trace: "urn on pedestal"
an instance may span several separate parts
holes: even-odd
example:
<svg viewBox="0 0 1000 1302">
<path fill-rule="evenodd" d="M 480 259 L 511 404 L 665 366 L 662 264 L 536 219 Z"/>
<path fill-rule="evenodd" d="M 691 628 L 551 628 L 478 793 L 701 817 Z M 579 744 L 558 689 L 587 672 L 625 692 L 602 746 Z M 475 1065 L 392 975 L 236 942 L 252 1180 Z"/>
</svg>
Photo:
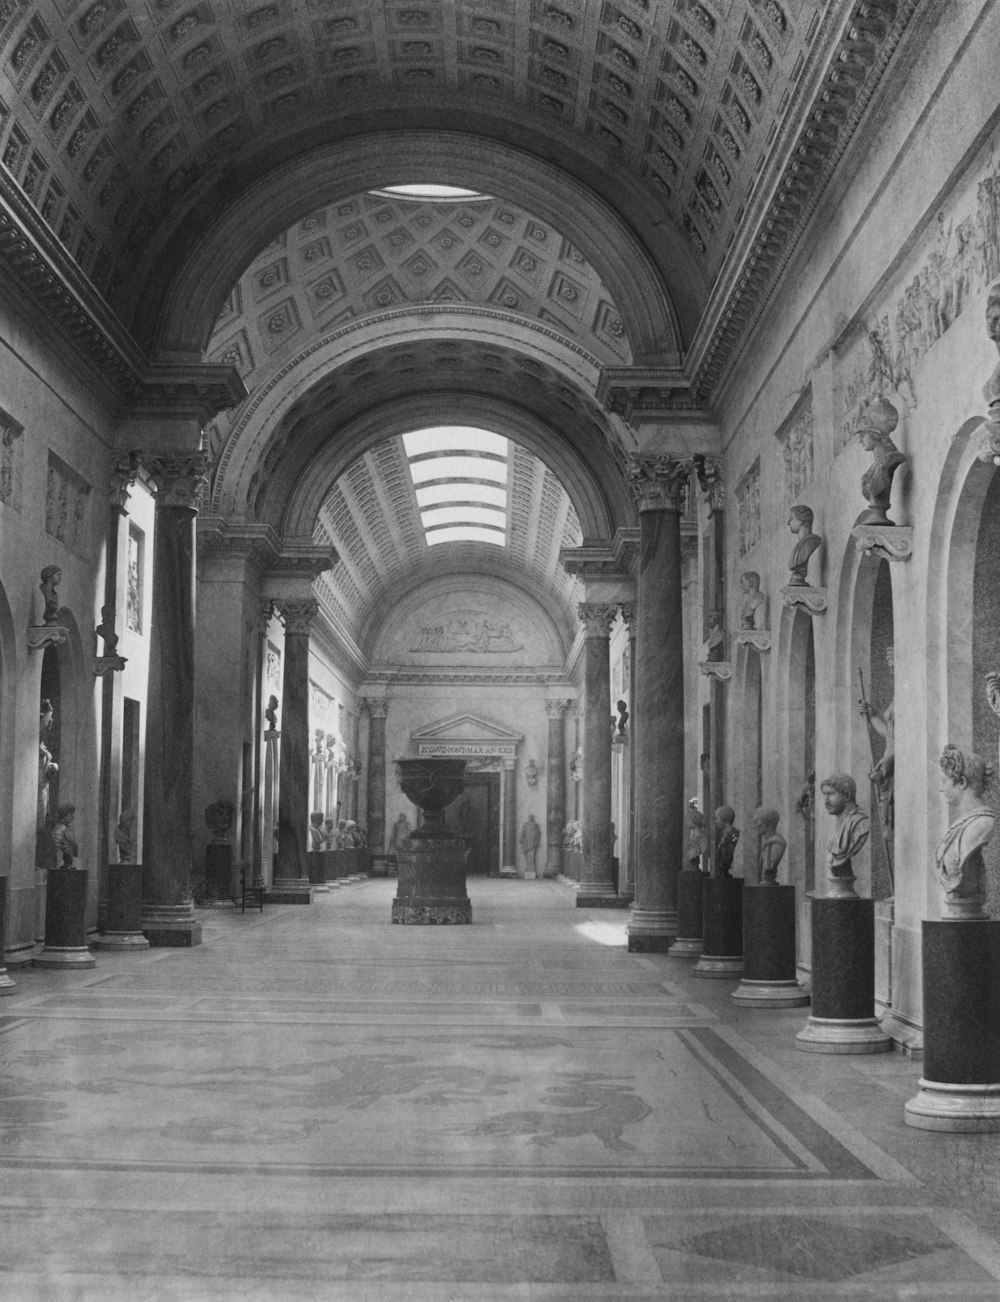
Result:
<svg viewBox="0 0 1000 1302">
<path fill-rule="evenodd" d="M 398 892 L 392 904 L 392 922 L 404 924 L 467 924 L 472 922 L 471 904 L 466 891 L 466 850 L 463 842 L 445 827 L 444 810 L 463 792 L 466 760 L 429 757 L 397 760 L 397 775 L 401 790 L 423 813 L 422 825 L 398 848 Z"/>
</svg>

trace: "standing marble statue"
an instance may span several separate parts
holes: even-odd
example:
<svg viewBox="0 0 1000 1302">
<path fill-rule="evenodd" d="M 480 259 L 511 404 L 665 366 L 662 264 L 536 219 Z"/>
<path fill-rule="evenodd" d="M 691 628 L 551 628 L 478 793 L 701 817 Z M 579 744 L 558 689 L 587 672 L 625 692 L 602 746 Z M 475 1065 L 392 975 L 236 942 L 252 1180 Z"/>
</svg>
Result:
<svg viewBox="0 0 1000 1302">
<path fill-rule="evenodd" d="M 47 625 L 53 625 L 58 623 L 59 600 L 57 590 L 61 577 L 61 569 L 55 565 L 48 565 L 41 571 L 39 588 L 42 594 L 44 603 L 43 622 Z"/>
<path fill-rule="evenodd" d="M 856 783 L 850 774 L 833 774 L 820 783 L 826 812 L 835 818 L 834 832 L 827 844 L 827 862 L 830 884 L 829 897 L 857 898 L 853 884 L 855 880 L 852 863 L 853 858 L 867 842 L 869 834 L 869 816 L 856 804 Z"/>
<path fill-rule="evenodd" d="M 740 576 L 739 584 L 743 597 L 741 605 L 741 627 L 746 630 L 763 630 L 766 626 L 766 598 L 760 587 L 760 574 L 754 571 L 747 571 Z"/>
<path fill-rule="evenodd" d="M 812 532 L 814 513 L 810 507 L 803 505 L 791 506 L 788 523 L 789 530 L 798 537 L 789 558 L 789 571 L 788 586 L 808 586 L 807 573 L 809 559 L 821 544 L 820 536 Z"/>
<path fill-rule="evenodd" d="M 895 754 L 894 731 L 894 697 L 890 699 L 881 716 L 876 713 L 871 703 L 864 695 L 862 684 L 862 696 L 859 704 L 862 716 L 866 718 L 870 731 L 884 739 L 884 750 L 882 756 L 868 775 L 875 788 L 890 877 L 894 871 L 894 774 Z M 894 647 L 888 646 L 885 653 L 890 674 L 894 671 Z"/>
<path fill-rule="evenodd" d="M 781 816 L 776 809 L 768 807 L 757 807 L 752 816 L 752 825 L 760 840 L 758 867 L 758 883 L 764 885 L 777 885 L 777 870 L 784 856 L 787 844 L 785 838 L 776 831 Z"/>
<path fill-rule="evenodd" d="M 990 707 L 994 714 L 1000 716 L 1000 672 L 992 671 L 985 676 L 987 699 Z M 1000 746 L 998 746 L 998 763 L 1000 763 Z"/>
<path fill-rule="evenodd" d="M 411 825 L 405 813 L 401 813 L 394 824 L 390 836 L 387 849 L 387 853 L 391 856 L 398 855 L 403 845 L 409 838 L 411 834 Z"/>
<path fill-rule="evenodd" d="M 857 519 L 856 524 L 892 525 L 888 513 L 893 477 L 896 471 L 907 459 L 894 442 L 891 436 L 898 423 L 898 413 L 894 405 L 884 398 L 879 398 L 867 405 L 860 415 L 856 432 L 862 447 L 872 454 L 872 461 L 862 478 L 862 493 L 869 506 Z"/>
<path fill-rule="evenodd" d="M 78 851 L 78 845 L 72 830 L 72 825 L 75 815 L 75 806 L 71 804 L 66 804 L 59 807 L 56 823 L 51 833 L 53 842 L 57 851 L 62 857 L 62 861 L 59 866 L 63 869 L 73 869 Z"/>
<path fill-rule="evenodd" d="M 702 858 L 707 853 L 709 844 L 707 834 L 705 830 L 705 819 L 703 814 L 696 806 L 693 801 L 689 801 L 688 828 L 688 844 L 685 868 L 690 871 L 702 871 Z"/>
<path fill-rule="evenodd" d="M 135 826 L 136 814 L 130 810 L 126 810 L 121 812 L 118 822 L 113 834 L 114 841 L 118 848 L 119 862 L 128 863 L 133 862 L 133 855 L 135 835 Z"/>
<path fill-rule="evenodd" d="M 727 804 L 715 809 L 714 822 L 716 830 L 715 859 L 716 875 L 720 877 L 731 877 L 736 846 L 739 840 L 740 832 L 735 826 L 735 811 Z"/>
<path fill-rule="evenodd" d="M 964 919 L 985 917 L 986 885 L 983 849 L 994 832 L 995 813 L 984 801 L 984 791 L 995 770 L 977 754 L 964 752 L 950 743 L 945 748 L 939 760 L 941 772 L 940 790 L 948 805 L 952 821 L 937 847 L 935 854 L 938 880 L 941 888 L 944 918 Z"/>
<path fill-rule="evenodd" d="M 520 846 L 524 856 L 526 873 L 536 871 L 536 859 L 541 840 L 540 826 L 535 819 L 533 814 L 529 814 L 520 832 Z"/>
</svg>

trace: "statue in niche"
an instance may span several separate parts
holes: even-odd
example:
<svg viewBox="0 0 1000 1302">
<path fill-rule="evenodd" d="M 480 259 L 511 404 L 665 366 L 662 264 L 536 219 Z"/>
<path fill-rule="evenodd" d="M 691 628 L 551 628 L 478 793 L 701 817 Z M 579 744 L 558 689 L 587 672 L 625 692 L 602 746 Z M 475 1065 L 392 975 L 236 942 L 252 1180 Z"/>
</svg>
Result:
<svg viewBox="0 0 1000 1302">
<path fill-rule="evenodd" d="M 805 782 L 795 803 L 795 808 L 802 818 L 808 829 L 811 825 L 815 810 L 815 771 L 811 770 L 808 774 Z"/>
<path fill-rule="evenodd" d="M 820 783 L 826 812 L 835 818 L 834 832 L 827 844 L 827 863 L 831 885 L 830 895 L 845 898 L 857 898 L 852 884 L 855 879 L 852 864 L 853 858 L 867 842 L 869 834 L 869 816 L 856 804 L 856 783 L 850 774 L 833 774 Z"/>
<path fill-rule="evenodd" d="M 75 807 L 72 803 L 59 806 L 56 823 L 52 831 L 51 836 L 57 852 L 62 856 L 61 869 L 73 869 L 78 851 L 78 845 L 72 830 L 72 826 L 75 816 Z"/>
<path fill-rule="evenodd" d="M 338 850 L 347 849 L 352 848 L 348 842 L 347 837 L 347 824 L 345 819 L 339 819 L 332 837 L 333 843 L 332 848 Z"/>
<path fill-rule="evenodd" d="M 877 714 L 869 701 L 862 695 L 859 705 L 862 716 L 866 718 L 870 731 L 883 738 L 885 744 L 882 756 L 868 775 L 875 787 L 890 876 L 894 870 L 893 841 L 894 819 L 894 698 L 889 701 L 881 716 Z M 888 646 L 885 653 L 890 673 L 894 673 L 894 647 Z"/>
<path fill-rule="evenodd" d="M 990 287 L 987 298 L 986 311 L 987 333 L 1000 355 L 1000 282 Z M 997 406 L 1000 402 L 1000 360 L 983 389 L 983 395 L 991 411 L 990 418 L 991 422 L 997 420 L 1000 415 L 1000 410 Z M 995 186 L 999 183 L 995 181 Z"/>
<path fill-rule="evenodd" d="M 365 830 L 359 826 L 355 820 L 346 820 L 344 834 L 345 848 L 364 848 L 367 843 L 367 834 Z"/>
<path fill-rule="evenodd" d="M 985 678 L 987 698 L 991 710 L 1000 717 L 1000 672 L 993 671 L 987 674 Z M 998 760 L 1000 760 L 1000 750 L 998 750 Z"/>
<path fill-rule="evenodd" d="M 616 709 L 618 713 L 617 732 L 622 736 L 625 732 L 629 717 L 629 712 L 625 700 L 618 700 L 616 703 Z"/>
<path fill-rule="evenodd" d="M 268 699 L 268 704 L 264 712 L 268 728 L 268 731 L 277 731 L 277 712 L 279 704 L 278 698 L 274 695 L 270 695 Z"/>
<path fill-rule="evenodd" d="M 40 705 L 40 726 L 37 820 L 37 828 L 42 829 L 48 824 L 50 810 L 51 784 L 60 770 L 46 742 L 46 738 L 52 727 L 54 711 L 50 698 L 42 698 Z"/>
<path fill-rule="evenodd" d="M 907 459 L 890 437 L 898 424 L 898 413 L 894 405 L 884 398 L 879 398 L 868 404 L 859 417 L 856 432 L 863 448 L 872 453 L 872 463 L 862 476 L 862 493 L 868 503 L 868 509 L 859 516 L 855 523 L 889 525 L 893 523 L 888 516 L 892 482 L 895 472 Z"/>
<path fill-rule="evenodd" d="M 985 867 L 982 853 L 994 830 L 995 813 L 983 800 L 986 785 L 994 775 L 994 767 L 974 753 L 967 753 L 949 743 L 940 757 L 941 779 L 940 790 L 948 805 L 952 821 L 937 847 L 935 854 L 938 880 L 942 890 L 942 902 L 946 918 L 983 918 L 986 895 Z"/>
<path fill-rule="evenodd" d="M 758 882 L 763 885 L 777 885 L 777 869 L 784 856 L 787 844 L 785 838 L 776 831 L 781 816 L 777 810 L 769 807 L 760 807 L 752 814 L 752 825 L 760 840 L 760 846 L 758 864 Z"/>
<path fill-rule="evenodd" d="M 397 856 L 404 843 L 410 837 L 412 829 L 406 814 L 401 812 L 393 826 L 388 843 L 387 854 Z"/>
<path fill-rule="evenodd" d="M 705 659 L 710 662 L 722 662 L 725 658 L 725 644 L 726 634 L 723 622 L 723 614 L 719 611 L 712 611 L 709 617 L 709 625 L 705 641 Z"/>
<path fill-rule="evenodd" d="M 222 799 L 206 806 L 204 812 L 206 824 L 212 832 L 212 842 L 218 844 L 224 844 L 228 842 L 228 835 L 233 823 L 235 815 L 235 807 L 232 801 L 227 799 Z"/>
<path fill-rule="evenodd" d="M 754 571 L 746 571 L 740 577 L 739 584 L 743 597 L 741 605 L 741 628 L 751 630 L 761 630 L 766 628 L 766 598 L 760 587 L 760 574 Z"/>
<path fill-rule="evenodd" d="M 121 811 L 119 819 L 113 834 L 113 839 L 118 848 L 119 863 L 133 863 L 136 814 L 130 810 Z"/>
<path fill-rule="evenodd" d="M 326 840 L 323 828 L 323 811 L 315 811 L 310 814 L 310 825 L 309 829 L 310 841 L 310 850 L 315 851 L 320 851 L 324 849 Z"/>
<path fill-rule="evenodd" d="M 581 747 L 576 749 L 570 763 L 569 772 L 570 780 L 574 782 L 580 782 L 582 778 L 583 754 Z"/>
<path fill-rule="evenodd" d="M 740 835 L 739 829 L 735 827 L 735 812 L 728 804 L 715 809 L 714 820 L 716 830 L 715 861 L 716 875 L 720 877 L 731 877 L 735 851 Z"/>
<path fill-rule="evenodd" d="M 53 625 L 58 624 L 59 599 L 57 591 L 61 578 L 61 569 L 55 565 L 48 565 L 41 572 L 41 581 L 39 586 L 44 602 L 43 622 L 47 625 Z"/>
<path fill-rule="evenodd" d="M 564 850 L 577 853 L 583 853 L 583 823 L 574 819 L 565 826 L 563 834 L 563 844 Z"/>
<path fill-rule="evenodd" d="M 688 844 L 686 852 L 685 870 L 702 872 L 702 859 L 708 850 L 708 838 L 705 828 L 705 818 L 692 799 L 689 803 L 688 824 Z"/>
<path fill-rule="evenodd" d="M 533 758 L 529 760 L 525 770 L 525 779 L 528 786 L 533 787 L 537 785 L 539 773 L 535 760 Z"/>
<path fill-rule="evenodd" d="M 525 862 L 525 872 L 536 872 L 536 865 L 537 853 L 541 840 L 541 830 L 533 814 L 529 814 L 521 829 L 519 841 Z"/>
<path fill-rule="evenodd" d="M 808 586 L 807 573 L 809 559 L 821 544 L 820 536 L 812 532 L 814 516 L 812 509 L 804 505 L 794 505 L 790 510 L 788 524 L 789 530 L 798 537 L 789 559 L 789 571 L 788 586 Z"/>
</svg>

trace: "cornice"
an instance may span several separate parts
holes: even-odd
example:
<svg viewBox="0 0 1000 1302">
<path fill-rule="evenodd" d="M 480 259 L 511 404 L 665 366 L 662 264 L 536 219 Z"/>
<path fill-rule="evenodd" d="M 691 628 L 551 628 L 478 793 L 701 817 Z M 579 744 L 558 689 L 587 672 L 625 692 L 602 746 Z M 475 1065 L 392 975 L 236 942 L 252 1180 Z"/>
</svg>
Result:
<svg viewBox="0 0 1000 1302">
<path fill-rule="evenodd" d="M 680 367 L 623 366 L 606 366 L 601 369 L 596 392 L 596 400 L 614 415 L 619 415 L 630 424 L 645 418 L 662 418 L 678 414 L 703 414 L 707 420 L 712 418 L 705 401 L 692 392 L 690 377 Z"/>
<path fill-rule="evenodd" d="M 130 419 L 173 417 L 192 420 L 203 426 L 220 412 L 236 406 L 247 397 L 247 391 L 235 367 L 217 363 L 154 361 L 146 367 L 136 392 L 125 414 Z"/>
<path fill-rule="evenodd" d="M 785 144 L 772 150 L 741 229 L 718 278 L 687 359 L 694 393 L 705 400 L 716 394 L 744 350 L 859 125 L 920 0 L 840 0 L 826 7 L 812 50 L 828 53 L 800 73 L 797 112 L 794 99 L 785 115 Z"/>
<path fill-rule="evenodd" d="M 281 538 L 272 527 L 266 524 L 246 522 L 231 523 L 222 517 L 214 515 L 201 515 L 196 522 L 197 547 L 199 560 L 245 559 L 255 568 L 262 571 L 275 563 L 281 552 Z"/>
</svg>

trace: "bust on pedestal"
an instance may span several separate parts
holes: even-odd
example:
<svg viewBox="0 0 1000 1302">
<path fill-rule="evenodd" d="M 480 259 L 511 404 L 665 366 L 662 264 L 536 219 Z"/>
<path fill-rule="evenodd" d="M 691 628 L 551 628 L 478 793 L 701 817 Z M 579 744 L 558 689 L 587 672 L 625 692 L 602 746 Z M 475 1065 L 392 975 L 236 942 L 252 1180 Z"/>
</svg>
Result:
<svg viewBox="0 0 1000 1302">
<path fill-rule="evenodd" d="M 119 862 L 108 864 L 108 894 L 105 924 L 97 944 L 98 948 L 110 950 L 132 950 L 149 948 L 149 943 L 141 929 L 142 887 L 142 866 L 134 861 L 136 815 L 132 810 L 123 810 L 113 834 L 113 839 L 118 849 Z"/>
<path fill-rule="evenodd" d="M 56 824 L 50 834 L 62 863 L 47 871 L 45 939 L 43 949 L 33 961 L 34 965 L 43 968 L 90 968 L 97 965 L 87 945 L 85 915 L 89 873 L 76 865 L 77 844 L 73 830 L 76 806 L 67 804 L 59 807 Z"/>
<path fill-rule="evenodd" d="M 809 997 L 796 980 L 795 937 L 795 887 L 777 884 L 777 871 L 786 849 L 786 841 L 777 831 L 780 814 L 775 808 L 760 807 L 752 815 L 752 824 L 760 839 L 758 885 L 747 885 L 744 894 L 744 959 L 743 980 L 731 997 L 736 1003 L 761 1007 L 793 1007 L 808 1004 Z"/>
</svg>

